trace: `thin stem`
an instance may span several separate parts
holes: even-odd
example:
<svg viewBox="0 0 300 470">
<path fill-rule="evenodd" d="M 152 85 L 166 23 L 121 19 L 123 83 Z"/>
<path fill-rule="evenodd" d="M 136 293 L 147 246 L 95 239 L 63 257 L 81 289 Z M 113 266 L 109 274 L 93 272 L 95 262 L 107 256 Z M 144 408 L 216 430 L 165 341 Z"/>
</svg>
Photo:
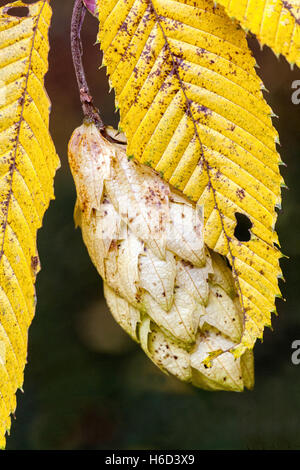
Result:
<svg viewBox="0 0 300 470">
<path fill-rule="evenodd" d="M 80 98 L 84 116 L 96 124 L 100 131 L 105 127 L 101 118 L 98 110 L 93 103 L 93 99 L 90 93 L 86 78 L 82 60 L 82 50 L 81 31 L 86 12 L 86 8 L 82 0 L 75 0 L 72 17 L 71 28 L 71 47 L 73 62 L 74 66 L 79 90 Z"/>
</svg>

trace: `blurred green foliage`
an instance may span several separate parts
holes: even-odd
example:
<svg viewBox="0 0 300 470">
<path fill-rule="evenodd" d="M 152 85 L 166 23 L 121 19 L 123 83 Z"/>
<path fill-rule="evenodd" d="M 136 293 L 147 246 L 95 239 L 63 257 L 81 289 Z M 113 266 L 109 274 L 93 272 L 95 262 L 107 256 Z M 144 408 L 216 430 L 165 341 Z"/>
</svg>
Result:
<svg viewBox="0 0 300 470">
<path fill-rule="evenodd" d="M 282 158 L 289 168 L 281 170 L 291 190 L 283 192 L 283 207 L 277 224 L 283 251 L 291 259 L 282 261 L 286 282 L 282 287 L 286 302 L 278 301 L 278 316 L 273 319 L 274 332 L 266 331 L 263 345 L 259 341 L 255 347 L 256 365 L 256 383 L 254 391 L 241 394 L 227 393 L 211 393 L 194 389 L 166 376 L 159 371 L 113 321 L 103 301 L 101 281 L 90 261 L 81 239 L 80 231 L 74 229 L 73 214 L 75 191 L 67 161 L 67 143 L 74 128 L 81 124 L 81 112 L 71 59 L 69 40 L 69 29 L 73 0 L 52 0 L 54 15 L 51 36 L 50 70 L 47 76 L 47 89 L 52 102 L 51 131 L 63 165 L 55 180 L 56 198 L 47 213 L 38 240 L 42 269 L 37 281 L 38 304 L 35 318 L 29 333 L 29 356 L 25 374 L 24 393 L 18 392 L 18 404 L 16 416 L 7 445 L 8 449 L 292 449 L 300 449 L 300 368 L 291 363 L 291 341 L 300 338 L 300 135 L 300 106 L 291 104 L 292 81 L 300 78 L 300 69 L 291 70 L 283 59 L 278 60 L 267 48 L 261 52 L 255 40 L 249 40 L 261 68 L 259 72 L 270 92 L 265 96 L 279 118 L 273 121 L 280 132 Z M 105 70 L 97 71 L 102 61 L 98 47 L 94 45 L 97 29 L 97 21 L 89 16 L 84 27 L 84 60 L 90 87 L 106 123 L 117 125 L 118 117 L 114 112 L 113 94 L 109 94 Z"/>
</svg>

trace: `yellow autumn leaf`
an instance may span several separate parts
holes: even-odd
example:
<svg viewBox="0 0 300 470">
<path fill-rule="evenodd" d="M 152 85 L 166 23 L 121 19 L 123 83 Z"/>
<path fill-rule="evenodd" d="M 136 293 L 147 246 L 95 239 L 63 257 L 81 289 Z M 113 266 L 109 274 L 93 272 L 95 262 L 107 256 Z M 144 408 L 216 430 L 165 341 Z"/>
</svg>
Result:
<svg viewBox="0 0 300 470">
<path fill-rule="evenodd" d="M 274 206 L 280 206 L 282 180 L 279 171 L 280 158 L 276 150 L 277 133 L 272 124 L 272 112 L 262 96 L 262 84 L 255 71 L 255 61 L 247 44 L 245 33 L 238 24 L 229 18 L 222 7 L 215 7 L 212 0 L 188 0 L 97 0 L 100 21 L 99 38 L 111 84 L 116 93 L 116 102 L 120 110 L 120 124 L 128 140 L 127 155 L 153 168 L 167 181 L 186 196 L 204 207 L 205 241 L 209 248 L 227 257 L 232 269 L 244 317 L 242 338 L 240 344 L 229 350 L 238 357 L 248 348 L 253 348 L 257 338 L 261 338 L 265 326 L 271 324 L 271 312 L 275 312 L 275 298 L 280 295 L 277 278 L 282 275 L 279 265 L 280 252 L 275 245 L 279 243 L 274 228 L 277 215 Z M 248 241 L 241 242 L 235 235 L 239 214 L 246 216 L 251 228 Z"/>
<path fill-rule="evenodd" d="M 49 132 L 49 117 L 50 103 L 44 88 L 44 77 L 48 69 L 48 53 L 49 49 L 48 32 L 52 13 L 48 0 L 41 0 L 33 4 L 25 4 L 20 0 L 0 8 L 0 165 L 1 176 L 0 183 L 0 312 L 0 448 L 5 447 L 5 433 L 10 429 L 10 416 L 16 409 L 16 391 L 23 385 L 23 374 L 26 361 L 28 329 L 34 315 L 36 302 L 34 286 L 36 275 L 40 267 L 36 244 L 37 229 L 41 227 L 44 213 L 53 197 L 53 178 L 59 163 Z M 13 12 L 12 7 L 20 7 L 27 8 L 27 17 L 12 17 Z"/>
<path fill-rule="evenodd" d="M 290 12 L 294 17 L 299 24 L 300 14 L 300 0 L 284 0 L 283 3 L 284 3 L 284 7 L 290 11 Z"/>
<path fill-rule="evenodd" d="M 216 0 L 215 3 L 223 6 L 229 16 L 239 21 L 241 25 L 246 31 L 250 31 L 255 35 L 262 45 L 269 45 L 277 55 L 283 54 L 292 65 L 297 64 L 300 68 L 300 0 Z"/>
</svg>

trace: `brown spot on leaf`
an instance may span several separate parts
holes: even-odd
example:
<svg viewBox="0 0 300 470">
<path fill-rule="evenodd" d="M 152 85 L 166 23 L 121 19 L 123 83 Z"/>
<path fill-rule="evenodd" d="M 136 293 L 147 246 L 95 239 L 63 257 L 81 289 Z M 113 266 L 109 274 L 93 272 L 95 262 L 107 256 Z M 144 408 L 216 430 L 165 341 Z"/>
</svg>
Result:
<svg viewBox="0 0 300 470">
<path fill-rule="evenodd" d="M 35 275 L 37 274 L 39 267 L 39 260 L 38 256 L 32 256 L 31 259 L 31 267 L 34 274 Z"/>
<path fill-rule="evenodd" d="M 240 200 L 243 200 L 245 197 L 245 191 L 243 189 L 239 188 L 240 189 L 237 189 L 236 193 Z"/>
</svg>

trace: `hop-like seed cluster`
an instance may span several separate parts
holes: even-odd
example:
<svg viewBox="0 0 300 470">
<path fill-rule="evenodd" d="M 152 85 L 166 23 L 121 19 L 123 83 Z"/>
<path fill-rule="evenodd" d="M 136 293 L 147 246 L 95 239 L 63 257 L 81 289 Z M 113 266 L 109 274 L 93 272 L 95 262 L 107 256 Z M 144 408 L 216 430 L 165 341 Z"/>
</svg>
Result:
<svg viewBox="0 0 300 470">
<path fill-rule="evenodd" d="M 178 194 L 158 175 L 151 169 L 127 157 L 125 143 L 114 141 L 121 140 L 116 131 L 108 131 L 111 135 L 109 140 L 102 136 L 94 125 L 86 123 L 74 131 L 69 144 L 69 160 L 77 191 L 75 214 L 76 223 L 81 226 L 83 237 L 91 258 L 104 282 L 104 293 L 113 317 L 133 339 L 138 342 L 154 363 L 164 371 L 198 387 L 210 390 L 242 391 L 253 386 L 253 354 L 250 350 L 237 360 L 228 350 L 240 342 L 243 325 L 242 314 L 231 271 L 222 257 L 205 246 L 203 235 L 203 216 L 202 209 Z M 212 351 L 225 351 L 213 361 L 210 368 L 202 363 Z"/>
</svg>

